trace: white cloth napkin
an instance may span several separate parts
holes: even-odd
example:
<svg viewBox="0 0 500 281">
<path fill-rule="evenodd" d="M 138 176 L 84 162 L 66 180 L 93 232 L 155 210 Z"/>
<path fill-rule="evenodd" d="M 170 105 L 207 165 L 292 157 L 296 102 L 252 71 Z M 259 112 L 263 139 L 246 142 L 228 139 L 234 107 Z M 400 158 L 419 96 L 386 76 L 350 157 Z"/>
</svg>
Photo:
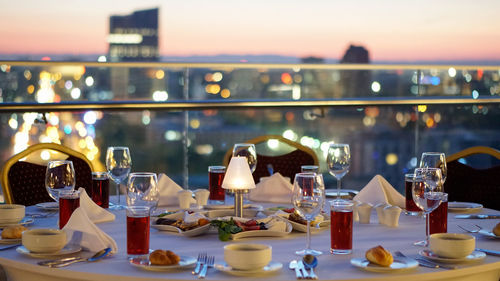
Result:
<svg viewBox="0 0 500 281">
<path fill-rule="evenodd" d="M 405 199 L 385 178 L 380 175 L 376 175 L 353 199 L 358 200 L 365 203 L 369 203 L 373 205 L 376 205 L 380 203 L 385 203 L 403 208 L 405 207 Z"/>
<path fill-rule="evenodd" d="M 63 229 L 67 235 L 68 244 L 73 244 L 80 245 L 82 248 L 91 252 L 96 252 L 105 248 L 110 247 L 113 254 L 117 252 L 118 248 L 116 242 L 108 235 L 96 226 L 87 215 L 85 211 L 81 206 L 75 210 L 67 223 Z"/>
<path fill-rule="evenodd" d="M 164 173 L 160 173 L 158 181 L 158 189 L 160 194 L 160 198 L 157 206 L 164 206 L 179 205 L 178 197 L 177 192 L 183 189 L 178 185 Z M 197 203 L 193 197 L 191 200 L 191 204 Z"/>
<path fill-rule="evenodd" d="M 84 188 L 79 188 L 80 196 L 80 206 L 85 212 L 89 218 L 93 223 L 100 223 L 114 221 L 115 219 L 115 215 L 96 204 L 93 200 L 89 197 Z"/>
<path fill-rule="evenodd" d="M 265 202 L 282 203 L 291 203 L 293 186 L 288 179 L 284 177 L 278 172 L 267 178 L 262 178 L 260 182 L 257 184 L 255 189 L 251 189 L 249 195 L 249 199 L 253 201 Z"/>
</svg>

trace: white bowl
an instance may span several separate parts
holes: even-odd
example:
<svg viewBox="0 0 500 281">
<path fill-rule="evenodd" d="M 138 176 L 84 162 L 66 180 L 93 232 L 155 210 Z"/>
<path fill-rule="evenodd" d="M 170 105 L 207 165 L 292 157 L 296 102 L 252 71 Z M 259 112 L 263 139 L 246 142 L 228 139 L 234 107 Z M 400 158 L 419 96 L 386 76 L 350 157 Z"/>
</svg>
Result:
<svg viewBox="0 0 500 281">
<path fill-rule="evenodd" d="M 231 244 L 224 246 L 224 259 L 227 264 L 233 268 L 239 270 L 253 270 L 262 268 L 267 265 L 268 265 L 272 258 L 272 247 L 268 245 L 260 244 Z"/>
<path fill-rule="evenodd" d="M 23 246 L 31 252 L 36 253 L 51 253 L 60 251 L 67 243 L 66 238 L 66 234 L 63 230 L 55 229 L 34 229 L 30 230 L 27 230 L 22 233 L 22 242 Z"/>
<path fill-rule="evenodd" d="M 467 234 L 449 233 L 439 233 L 430 235 L 429 242 L 429 246 L 432 252 L 440 257 L 449 258 L 453 258 L 457 259 L 466 257 L 474 251 L 475 247 L 475 237 Z"/>
<path fill-rule="evenodd" d="M 4 224 L 17 223 L 23 219 L 25 215 L 25 207 L 24 205 L 12 204 L 0 204 L 0 223 Z"/>
</svg>

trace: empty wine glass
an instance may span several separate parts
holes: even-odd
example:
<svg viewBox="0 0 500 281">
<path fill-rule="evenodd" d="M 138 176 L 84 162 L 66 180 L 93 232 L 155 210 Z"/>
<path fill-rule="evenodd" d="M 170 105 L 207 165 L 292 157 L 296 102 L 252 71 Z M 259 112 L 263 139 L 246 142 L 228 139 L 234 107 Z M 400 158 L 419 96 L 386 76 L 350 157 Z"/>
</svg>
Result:
<svg viewBox="0 0 500 281">
<path fill-rule="evenodd" d="M 423 210 L 424 216 L 427 218 L 429 214 L 439 206 L 442 200 L 443 188 L 441 183 L 442 179 L 441 170 L 438 168 L 417 168 L 414 175 L 415 179 L 412 188 L 412 196 L 415 203 L 419 208 Z M 429 237 L 429 220 L 426 219 L 426 240 L 415 243 L 417 245 L 427 246 Z"/>
<path fill-rule="evenodd" d="M 157 181 L 157 175 L 154 173 L 137 173 L 130 173 L 127 186 L 127 206 L 146 206 L 150 208 L 150 213 L 154 211 L 158 205 L 159 197 L 159 193 Z"/>
<path fill-rule="evenodd" d="M 233 149 L 233 153 L 232 155 L 233 157 L 238 156 L 246 157 L 252 174 L 255 170 L 257 165 L 257 156 L 255 146 L 254 144 L 243 143 L 239 143 L 234 145 Z"/>
<path fill-rule="evenodd" d="M 441 184 L 444 184 L 445 181 L 447 176 L 447 171 L 446 158 L 444 153 L 438 152 L 425 152 L 423 153 L 422 154 L 420 164 L 420 168 L 437 168 L 441 169 L 442 179 Z"/>
<path fill-rule="evenodd" d="M 351 154 L 350 153 L 350 148 L 348 144 L 341 144 L 331 143 L 329 147 L 326 159 L 327 161 L 328 169 L 331 175 L 333 175 L 337 180 L 337 199 L 341 198 L 340 197 L 341 183 L 341 179 L 348 173 L 350 165 Z"/>
<path fill-rule="evenodd" d="M 70 191 L 74 190 L 75 184 L 75 173 L 72 161 L 60 160 L 48 162 L 46 171 L 45 182 L 45 186 L 49 196 L 57 202 L 59 201 L 59 191 L 66 190 Z"/>
<path fill-rule="evenodd" d="M 311 249 L 310 244 L 311 241 L 310 234 L 311 221 L 319 214 L 323 201 L 324 190 L 321 186 L 318 175 L 314 173 L 296 173 L 294 182 L 292 198 L 292 202 L 298 214 L 305 218 L 307 222 L 307 226 L 306 249 L 298 251 L 295 254 L 301 255 L 305 255 L 309 254 L 314 255 L 321 255 L 323 252 Z"/>
<path fill-rule="evenodd" d="M 118 197 L 117 204 L 110 207 L 110 208 L 115 209 L 124 209 L 125 207 L 120 204 L 120 185 L 127 177 L 131 169 L 132 162 L 131 159 L 130 152 L 128 147 L 108 147 L 106 157 L 106 165 L 109 176 L 117 185 L 117 193 Z"/>
</svg>

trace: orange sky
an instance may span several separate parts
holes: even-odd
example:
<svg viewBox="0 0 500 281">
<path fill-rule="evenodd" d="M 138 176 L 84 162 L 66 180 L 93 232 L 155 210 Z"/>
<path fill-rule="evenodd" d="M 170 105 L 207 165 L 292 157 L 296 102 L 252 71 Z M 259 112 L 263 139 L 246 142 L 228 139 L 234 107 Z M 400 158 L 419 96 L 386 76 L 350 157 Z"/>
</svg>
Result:
<svg viewBox="0 0 500 281">
<path fill-rule="evenodd" d="M 273 0 L 235 1 L 219 0 L 205 1 L 197 0 L 139 1 L 121 0 L 119 5 L 114 1 L 79 1 L 45 0 L 14 1 L 0 0 L 0 54 L 105 54 L 107 50 L 106 38 L 111 14 L 128 14 L 135 10 L 156 7 L 160 7 L 160 51 L 162 55 L 266 54 L 290 55 L 300 57 L 312 55 L 330 58 L 340 58 L 350 43 L 361 44 L 368 49 L 372 60 L 500 60 L 500 18 L 497 13 L 500 9 L 500 1 L 486 0 L 467 1 L 459 0 L 425 1 L 377 0 L 338 1 L 324 0 L 299 1 L 295 0 Z"/>
</svg>

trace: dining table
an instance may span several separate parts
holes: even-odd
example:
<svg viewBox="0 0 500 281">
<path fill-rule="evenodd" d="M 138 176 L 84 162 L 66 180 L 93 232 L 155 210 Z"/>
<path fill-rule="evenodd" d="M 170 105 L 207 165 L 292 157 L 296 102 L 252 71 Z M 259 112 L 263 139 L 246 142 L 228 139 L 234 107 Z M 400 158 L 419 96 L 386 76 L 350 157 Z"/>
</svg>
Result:
<svg viewBox="0 0 500 281">
<path fill-rule="evenodd" d="M 418 257 L 424 248 L 420 246 L 414 246 L 412 242 L 425 239 L 425 218 L 401 214 L 398 227 L 389 227 L 378 223 L 377 214 L 373 209 L 369 224 L 353 223 L 353 250 L 351 254 L 339 255 L 330 254 L 330 230 L 329 226 L 314 230 L 311 236 L 311 247 L 324 253 L 317 257 L 319 263 L 315 271 L 320 280 L 403 280 L 407 281 L 444 280 L 465 280 L 496 281 L 500 280 L 500 256 L 487 255 L 484 259 L 455 264 L 455 269 L 418 267 L 405 270 L 382 272 L 370 272 L 352 265 L 351 259 L 365 257 L 365 252 L 370 248 L 380 245 L 393 253 L 399 251 L 411 258 Z M 118 253 L 95 262 L 82 262 L 61 268 L 50 268 L 36 264 L 42 260 L 20 253 L 14 248 L 0 251 L 0 280 L 34 280 L 38 281 L 51 280 L 196 280 L 197 276 L 192 274 L 192 267 L 163 271 L 151 271 L 132 266 L 127 259 L 127 238 L 125 210 L 109 210 L 116 215 L 115 221 L 96 224 L 99 228 L 112 237 L 118 245 Z M 302 258 L 295 254 L 296 250 L 304 249 L 306 244 L 306 234 L 295 230 L 282 237 L 251 237 L 228 241 L 219 241 L 216 229 L 200 236 L 188 237 L 171 232 L 162 231 L 150 228 L 150 249 L 170 250 L 179 255 L 197 258 L 199 253 L 204 252 L 215 257 L 215 263 L 224 263 L 224 246 L 233 243 L 253 243 L 266 244 L 272 246 L 272 261 L 283 264 L 281 269 L 263 274 L 251 274 L 247 276 L 238 276 L 213 268 L 208 269 L 206 280 L 292 280 L 296 279 L 294 270 L 289 269 L 289 261 Z M 490 231 L 500 220 L 498 219 L 463 219 L 455 218 L 459 213 L 448 212 L 448 233 L 467 233 L 459 225 L 469 229 L 478 225 Z M 57 228 L 58 212 L 50 213 L 33 206 L 28 206 L 25 213 L 48 214 L 41 217 L 35 217 L 29 228 Z M 500 239 L 483 235 L 479 233 L 469 233 L 476 237 L 476 247 L 491 250 L 500 251 Z M 474 213 L 500 215 L 500 211 L 483 208 Z M 283 204 L 251 202 L 267 208 Z M 93 254 L 87 251 L 76 254 L 89 257 Z"/>
</svg>

